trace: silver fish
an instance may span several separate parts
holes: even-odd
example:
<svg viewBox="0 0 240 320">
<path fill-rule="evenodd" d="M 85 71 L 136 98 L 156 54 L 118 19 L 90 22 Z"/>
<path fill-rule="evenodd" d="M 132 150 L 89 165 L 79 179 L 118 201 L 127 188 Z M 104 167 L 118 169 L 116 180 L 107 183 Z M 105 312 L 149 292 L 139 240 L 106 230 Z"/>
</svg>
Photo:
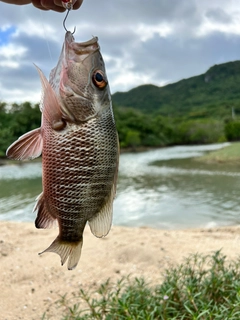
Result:
<svg viewBox="0 0 240 320">
<path fill-rule="evenodd" d="M 44 252 L 54 252 L 60 255 L 62 266 L 68 258 L 68 270 L 76 267 L 80 258 L 83 239 L 82 235 L 87 221 L 93 234 L 98 237 L 106 236 L 111 228 L 113 200 L 115 196 L 118 170 L 119 148 L 118 138 L 112 109 L 110 92 L 104 64 L 96 36 L 85 43 L 76 43 L 71 32 L 67 31 L 60 57 L 56 67 L 51 71 L 49 82 L 45 77 L 41 70 L 37 68 L 41 79 L 43 90 L 43 96 L 40 108 L 42 112 L 42 120 L 41 127 L 25 134 L 10 146 L 7 151 L 7 157 L 21 160 L 32 159 L 42 155 L 42 180 L 43 192 L 39 195 L 34 210 L 38 211 L 35 223 L 37 228 L 50 228 L 56 220 L 59 227 L 59 235 Z"/>
</svg>

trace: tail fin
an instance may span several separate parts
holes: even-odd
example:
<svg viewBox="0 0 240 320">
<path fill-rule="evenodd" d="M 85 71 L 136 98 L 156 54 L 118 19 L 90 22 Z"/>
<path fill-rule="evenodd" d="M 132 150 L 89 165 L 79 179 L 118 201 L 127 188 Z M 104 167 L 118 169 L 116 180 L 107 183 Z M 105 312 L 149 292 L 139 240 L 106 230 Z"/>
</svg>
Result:
<svg viewBox="0 0 240 320">
<path fill-rule="evenodd" d="M 40 255 L 46 252 L 53 252 L 58 254 L 61 258 L 61 264 L 63 265 L 66 261 L 68 258 L 68 269 L 70 270 L 74 269 L 77 265 L 79 261 L 81 254 L 81 250 L 83 242 L 82 239 L 78 242 L 69 242 L 60 240 L 58 236 L 53 242 L 47 249 L 40 253 L 39 252 Z"/>
</svg>

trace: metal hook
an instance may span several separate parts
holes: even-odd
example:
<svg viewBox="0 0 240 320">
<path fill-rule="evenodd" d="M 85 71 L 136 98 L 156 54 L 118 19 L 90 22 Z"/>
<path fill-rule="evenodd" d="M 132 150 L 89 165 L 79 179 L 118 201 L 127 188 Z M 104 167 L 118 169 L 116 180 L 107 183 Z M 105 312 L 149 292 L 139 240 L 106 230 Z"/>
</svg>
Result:
<svg viewBox="0 0 240 320">
<path fill-rule="evenodd" d="M 67 18 L 71 9 L 69 9 L 68 8 L 67 13 L 63 21 L 63 26 L 66 31 L 67 33 L 68 31 L 65 24 Z M 76 30 L 76 27 L 74 27 L 74 31 L 71 33 L 74 34 Z"/>
</svg>

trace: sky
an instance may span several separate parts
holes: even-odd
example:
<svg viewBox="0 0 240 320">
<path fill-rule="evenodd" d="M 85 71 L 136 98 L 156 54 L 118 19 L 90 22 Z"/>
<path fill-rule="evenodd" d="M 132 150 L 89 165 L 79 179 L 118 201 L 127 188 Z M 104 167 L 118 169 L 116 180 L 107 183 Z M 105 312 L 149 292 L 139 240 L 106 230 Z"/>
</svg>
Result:
<svg viewBox="0 0 240 320">
<path fill-rule="evenodd" d="M 77 29 L 74 35 L 77 42 L 86 41 L 97 35 L 105 63 L 111 92 L 126 91 L 143 84 L 152 84 L 161 86 L 204 73 L 213 65 L 236 60 L 240 60 L 240 11 L 239 0 L 120 0 L 84 0 L 82 7 L 78 10 L 70 12 L 66 25 L 69 30 Z M 33 64 L 41 68 L 44 74 L 48 77 L 52 68 L 56 66 L 60 53 L 65 34 L 62 24 L 65 14 L 51 11 L 40 11 L 31 5 L 19 6 L 6 4 L 0 1 L 0 100 L 11 103 L 24 101 L 39 102 L 41 97 L 41 87 L 38 74 Z"/>
</svg>

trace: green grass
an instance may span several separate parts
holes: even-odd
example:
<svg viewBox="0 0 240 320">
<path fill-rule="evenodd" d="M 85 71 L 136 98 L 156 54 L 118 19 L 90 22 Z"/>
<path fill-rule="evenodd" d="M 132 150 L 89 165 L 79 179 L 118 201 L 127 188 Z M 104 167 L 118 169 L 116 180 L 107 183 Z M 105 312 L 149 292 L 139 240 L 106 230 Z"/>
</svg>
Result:
<svg viewBox="0 0 240 320">
<path fill-rule="evenodd" d="M 109 280 L 103 284 L 96 290 L 86 291 L 82 289 L 70 296 L 65 295 L 57 302 L 58 306 L 62 308 L 62 320 L 91 320 L 95 319 L 116 320 L 130 320 L 134 319 L 141 320 L 153 320 L 157 319 L 168 320 L 195 320 L 199 319 L 203 320 L 208 319 L 221 320 L 225 319 L 232 320 L 240 319 L 240 260 L 229 262 L 221 252 L 217 251 L 212 255 L 203 256 L 198 254 L 192 255 L 185 260 L 184 263 L 171 268 L 165 271 L 165 280 L 160 284 L 150 285 L 143 279 L 127 277 L 113 283 Z M 41 319 L 48 319 L 45 316 Z"/>
<path fill-rule="evenodd" d="M 195 160 L 208 163 L 232 163 L 236 164 L 239 163 L 240 165 L 240 143 L 233 143 L 229 146 L 225 147 L 222 149 L 210 152 L 205 155 L 204 156 L 195 158 Z"/>
</svg>

